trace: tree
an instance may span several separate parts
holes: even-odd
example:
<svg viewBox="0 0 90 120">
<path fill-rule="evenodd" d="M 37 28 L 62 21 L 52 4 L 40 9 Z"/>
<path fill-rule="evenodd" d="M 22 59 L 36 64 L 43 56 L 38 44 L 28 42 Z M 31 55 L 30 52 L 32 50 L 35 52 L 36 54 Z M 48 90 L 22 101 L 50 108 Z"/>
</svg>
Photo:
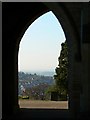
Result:
<svg viewBox="0 0 90 120">
<path fill-rule="evenodd" d="M 68 73 L 68 50 L 67 43 L 65 40 L 65 42 L 61 44 L 62 48 L 60 53 L 60 57 L 58 59 L 59 63 L 58 68 L 57 66 L 55 70 L 56 74 L 55 76 L 54 74 L 55 83 L 56 81 L 56 87 L 58 88 L 58 92 L 60 96 L 62 94 L 67 96 L 68 90 L 68 83 L 67 79 Z"/>
</svg>

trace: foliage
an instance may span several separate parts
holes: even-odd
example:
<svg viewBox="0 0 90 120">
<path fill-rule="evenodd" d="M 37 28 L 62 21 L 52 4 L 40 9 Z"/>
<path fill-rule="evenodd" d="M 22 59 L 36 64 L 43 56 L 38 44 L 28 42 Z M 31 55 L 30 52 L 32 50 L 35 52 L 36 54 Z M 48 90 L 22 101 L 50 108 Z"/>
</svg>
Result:
<svg viewBox="0 0 90 120">
<path fill-rule="evenodd" d="M 45 94 L 47 94 L 53 92 L 58 92 L 58 87 L 56 85 L 52 85 L 49 87 L 48 88 L 45 92 Z"/>
<path fill-rule="evenodd" d="M 29 96 L 18 96 L 18 99 L 29 99 Z"/>
<path fill-rule="evenodd" d="M 37 100 L 35 99 L 40 100 L 46 100 L 46 97 L 48 99 L 45 93 L 46 89 L 47 90 L 49 86 L 48 84 L 40 84 L 36 86 L 31 87 L 33 88 L 28 88 L 26 89 L 26 93 L 29 97 L 31 99 Z"/>
<path fill-rule="evenodd" d="M 22 99 L 29 99 L 29 96 L 22 96 Z"/>
<path fill-rule="evenodd" d="M 56 66 L 55 72 L 56 70 L 56 75 L 54 75 L 54 80 L 55 78 L 57 88 L 60 90 L 58 91 L 60 95 L 62 94 L 67 95 L 68 89 L 68 83 L 67 79 L 68 73 L 68 50 L 67 43 L 65 40 L 65 42 L 61 44 L 62 48 L 60 55 L 59 59 L 58 57 L 59 64 L 57 68 Z"/>
</svg>

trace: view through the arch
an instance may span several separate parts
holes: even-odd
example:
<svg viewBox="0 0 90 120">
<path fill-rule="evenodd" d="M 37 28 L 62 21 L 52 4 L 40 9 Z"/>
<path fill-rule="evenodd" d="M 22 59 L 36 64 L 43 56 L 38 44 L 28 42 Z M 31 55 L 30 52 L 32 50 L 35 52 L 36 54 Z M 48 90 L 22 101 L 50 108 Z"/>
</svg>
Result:
<svg viewBox="0 0 90 120">
<path fill-rule="evenodd" d="M 41 16 L 37 19 L 29 26 L 24 35 L 20 43 L 18 58 L 18 101 L 21 109 L 22 108 L 42 108 L 61 109 L 68 109 L 68 95 L 67 68 L 68 62 L 67 53 L 68 55 L 67 45 L 64 33 L 61 26 L 59 22 L 53 13 L 50 11 Z"/>
</svg>

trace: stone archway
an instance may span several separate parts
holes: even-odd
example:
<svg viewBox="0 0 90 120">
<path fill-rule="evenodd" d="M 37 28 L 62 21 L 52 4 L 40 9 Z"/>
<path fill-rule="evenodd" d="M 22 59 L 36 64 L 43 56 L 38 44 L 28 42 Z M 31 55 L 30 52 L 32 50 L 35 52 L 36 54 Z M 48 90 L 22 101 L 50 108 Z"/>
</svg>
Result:
<svg viewBox="0 0 90 120">
<path fill-rule="evenodd" d="M 79 43 L 78 41 L 79 37 L 74 26 L 73 27 L 70 19 L 66 12 L 58 3 L 54 3 L 50 4 L 51 3 L 46 3 L 44 4 L 48 7 L 47 9 L 42 11 L 37 14 L 38 15 L 33 16 L 32 20 L 30 20 L 28 19 L 27 25 L 26 23 L 25 27 L 24 25 L 21 33 L 21 37 L 23 35 L 25 31 L 28 27 L 29 25 L 41 15 L 45 13 L 50 10 L 55 14 L 62 26 L 65 34 L 66 35 L 66 39 L 68 43 L 69 49 L 69 74 L 68 78 L 69 84 L 68 89 L 69 87 L 69 109 L 70 113 L 75 114 L 76 117 L 77 111 L 77 110 L 81 109 L 79 107 L 80 98 L 79 100 L 80 93 L 79 86 L 80 82 L 80 78 L 78 78 L 77 71 L 77 63 L 79 66 L 79 63 L 80 59 L 81 59 L 79 55 L 80 55 Z M 19 45 L 21 38 L 20 36 L 17 41 L 18 49 L 16 50 L 19 50 Z M 17 59 L 18 54 L 17 56 L 18 51 L 16 51 L 16 61 Z"/>
<path fill-rule="evenodd" d="M 5 83 L 3 89 L 5 88 L 4 92 L 3 93 L 8 100 L 7 103 L 3 102 L 5 106 L 5 110 L 4 115 L 8 116 L 8 115 L 12 114 L 17 111 L 18 107 L 18 91 L 17 93 L 18 85 L 18 56 L 19 44 L 22 37 L 25 31 L 32 22 L 41 15 L 45 13 L 50 10 L 51 11 L 54 13 L 60 22 L 63 28 L 64 32 L 65 33 L 69 48 L 69 78 L 68 76 L 69 84 L 69 97 L 70 95 L 69 104 L 69 110 L 72 117 L 75 116 L 77 117 L 77 113 L 78 115 L 80 108 L 81 110 L 80 106 L 79 108 L 81 100 L 80 97 L 81 69 L 81 51 L 80 46 L 82 43 L 80 40 L 80 27 L 79 27 L 81 23 L 80 24 L 81 10 L 81 5 L 80 4 L 64 3 L 42 3 L 40 2 L 39 4 L 35 3 L 13 3 L 5 3 L 3 6 L 3 17 L 4 15 L 3 24 L 4 31 L 3 40 L 5 41 L 4 48 L 6 51 L 2 54 L 4 54 L 6 59 L 4 59 L 5 69 L 4 68 L 5 78 Z M 85 112 L 86 108 L 87 107 L 89 102 L 85 104 L 85 100 L 88 101 L 86 97 L 85 99 L 85 92 L 83 92 L 84 98 L 83 102 L 86 106 L 86 107 L 81 106 Z M 63 117 L 65 117 L 65 114 L 63 113 L 59 114 L 61 112 L 60 110 L 57 114 L 57 111 L 54 111 L 56 116 L 58 114 L 58 116 L 59 119 L 61 117 L 60 115 Z M 48 116 L 48 111 L 51 113 L 51 118 L 52 116 L 52 111 L 50 111 L 48 110 L 46 114 L 46 110 L 44 115 L 47 114 Z M 86 73 L 87 72 L 86 68 L 83 67 Z M 73 13 L 74 12 L 76 16 L 72 15 Z M 85 60 L 85 57 L 83 53 L 83 57 Z M 86 92 L 89 90 L 88 88 Z M 36 113 L 37 115 L 37 111 L 36 109 Z M 88 50 L 86 51 L 89 51 L 89 47 Z M 87 64 L 84 65 L 88 65 L 88 62 Z M 84 83 L 87 84 L 88 82 Z M 36 8 L 35 9 L 35 10 L 32 9 Z M 75 17 L 77 18 L 76 20 Z M 8 87 L 7 85 L 8 83 Z"/>
</svg>

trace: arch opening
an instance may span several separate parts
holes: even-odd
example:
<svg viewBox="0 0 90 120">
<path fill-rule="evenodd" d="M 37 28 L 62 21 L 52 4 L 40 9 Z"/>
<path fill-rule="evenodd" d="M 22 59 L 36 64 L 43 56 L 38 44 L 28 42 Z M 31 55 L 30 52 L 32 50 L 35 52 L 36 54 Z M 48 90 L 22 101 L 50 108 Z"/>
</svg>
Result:
<svg viewBox="0 0 90 120">
<path fill-rule="evenodd" d="M 62 28 L 59 21 L 51 11 L 47 12 L 49 13 L 46 13 L 34 21 L 26 31 L 20 43 L 19 54 L 19 64 L 19 84 L 18 92 L 19 97 L 24 99 L 26 96 L 26 98 L 30 98 L 30 100 L 37 100 L 35 99 L 42 100 L 49 100 L 48 104 L 47 102 L 47 109 L 48 107 L 49 109 L 48 105 L 50 104 L 50 100 L 51 101 L 60 101 L 56 106 L 56 102 L 54 103 L 51 102 L 52 104 L 51 108 L 52 108 L 61 109 L 68 109 L 68 103 L 67 98 L 60 106 L 62 100 L 60 100 L 61 95 L 60 97 L 59 94 L 57 98 L 55 98 L 55 96 L 57 96 L 56 92 L 54 92 L 55 94 L 53 99 L 51 100 L 53 95 L 54 94 L 49 94 L 49 96 L 46 95 L 45 92 L 48 88 L 54 85 L 55 83 L 54 74 L 55 76 L 55 68 L 60 64 L 58 60 L 59 56 L 60 58 L 61 48 L 62 50 L 61 45 L 66 39 Z M 19 100 L 19 104 L 23 104 L 21 106 L 25 107 L 24 104 L 23 100 L 20 102 Z M 37 108 L 37 104 L 31 103 L 35 106 L 32 106 L 32 107 Z M 40 85 L 41 80 L 38 79 L 42 79 L 42 81 L 46 81 L 42 84 Z M 46 104 L 43 106 L 38 106 L 39 108 L 43 107 L 44 109 Z M 29 105 L 29 104 L 27 104 L 28 108 L 30 108 Z M 48 83 L 47 84 L 47 80 L 44 79 L 48 79 Z M 20 66 L 20 61 L 21 63 L 21 69 Z M 22 45 L 22 50 L 20 49 L 21 47 Z M 50 83 L 49 83 L 50 81 L 54 81 Z M 46 88 L 42 90 L 43 87 L 44 88 L 44 87 Z M 40 93 L 42 92 L 40 91 L 44 91 L 44 92 Z M 63 105 L 64 103 L 64 107 L 62 107 Z M 40 20 L 41 24 L 39 22 Z M 41 31 L 45 30 L 44 31 L 44 32 Z M 26 47 L 23 46 L 26 45 Z M 49 73 L 48 74 L 48 75 L 45 74 Z M 41 86 L 41 89 L 38 89 L 40 88 Z M 56 100 L 54 100 L 54 99 L 58 99 Z M 55 104 L 55 106 L 52 105 Z M 41 21 L 42 18 L 42 23 Z M 38 60 L 38 65 L 37 63 Z M 25 99 L 24 101 L 26 102 Z M 40 102 L 41 105 L 41 100 Z M 30 47 L 30 51 L 29 49 Z M 25 50 L 26 48 L 26 52 Z M 23 54 L 24 52 L 24 56 Z M 29 56 L 30 54 L 30 58 Z M 20 60 L 21 58 L 21 62 Z M 36 84 L 35 82 L 36 80 Z M 38 80 L 39 82 L 37 82 Z M 42 95 L 40 95 L 41 93 Z M 54 23 L 55 22 L 57 23 Z M 34 26 L 36 27 L 33 27 Z M 61 39 L 63 40 L 60 40 Z M 21 71 L 23 72 L 20 72 Z M 31 104 L 30 105 L 31 106 Z"/>
</svg>

